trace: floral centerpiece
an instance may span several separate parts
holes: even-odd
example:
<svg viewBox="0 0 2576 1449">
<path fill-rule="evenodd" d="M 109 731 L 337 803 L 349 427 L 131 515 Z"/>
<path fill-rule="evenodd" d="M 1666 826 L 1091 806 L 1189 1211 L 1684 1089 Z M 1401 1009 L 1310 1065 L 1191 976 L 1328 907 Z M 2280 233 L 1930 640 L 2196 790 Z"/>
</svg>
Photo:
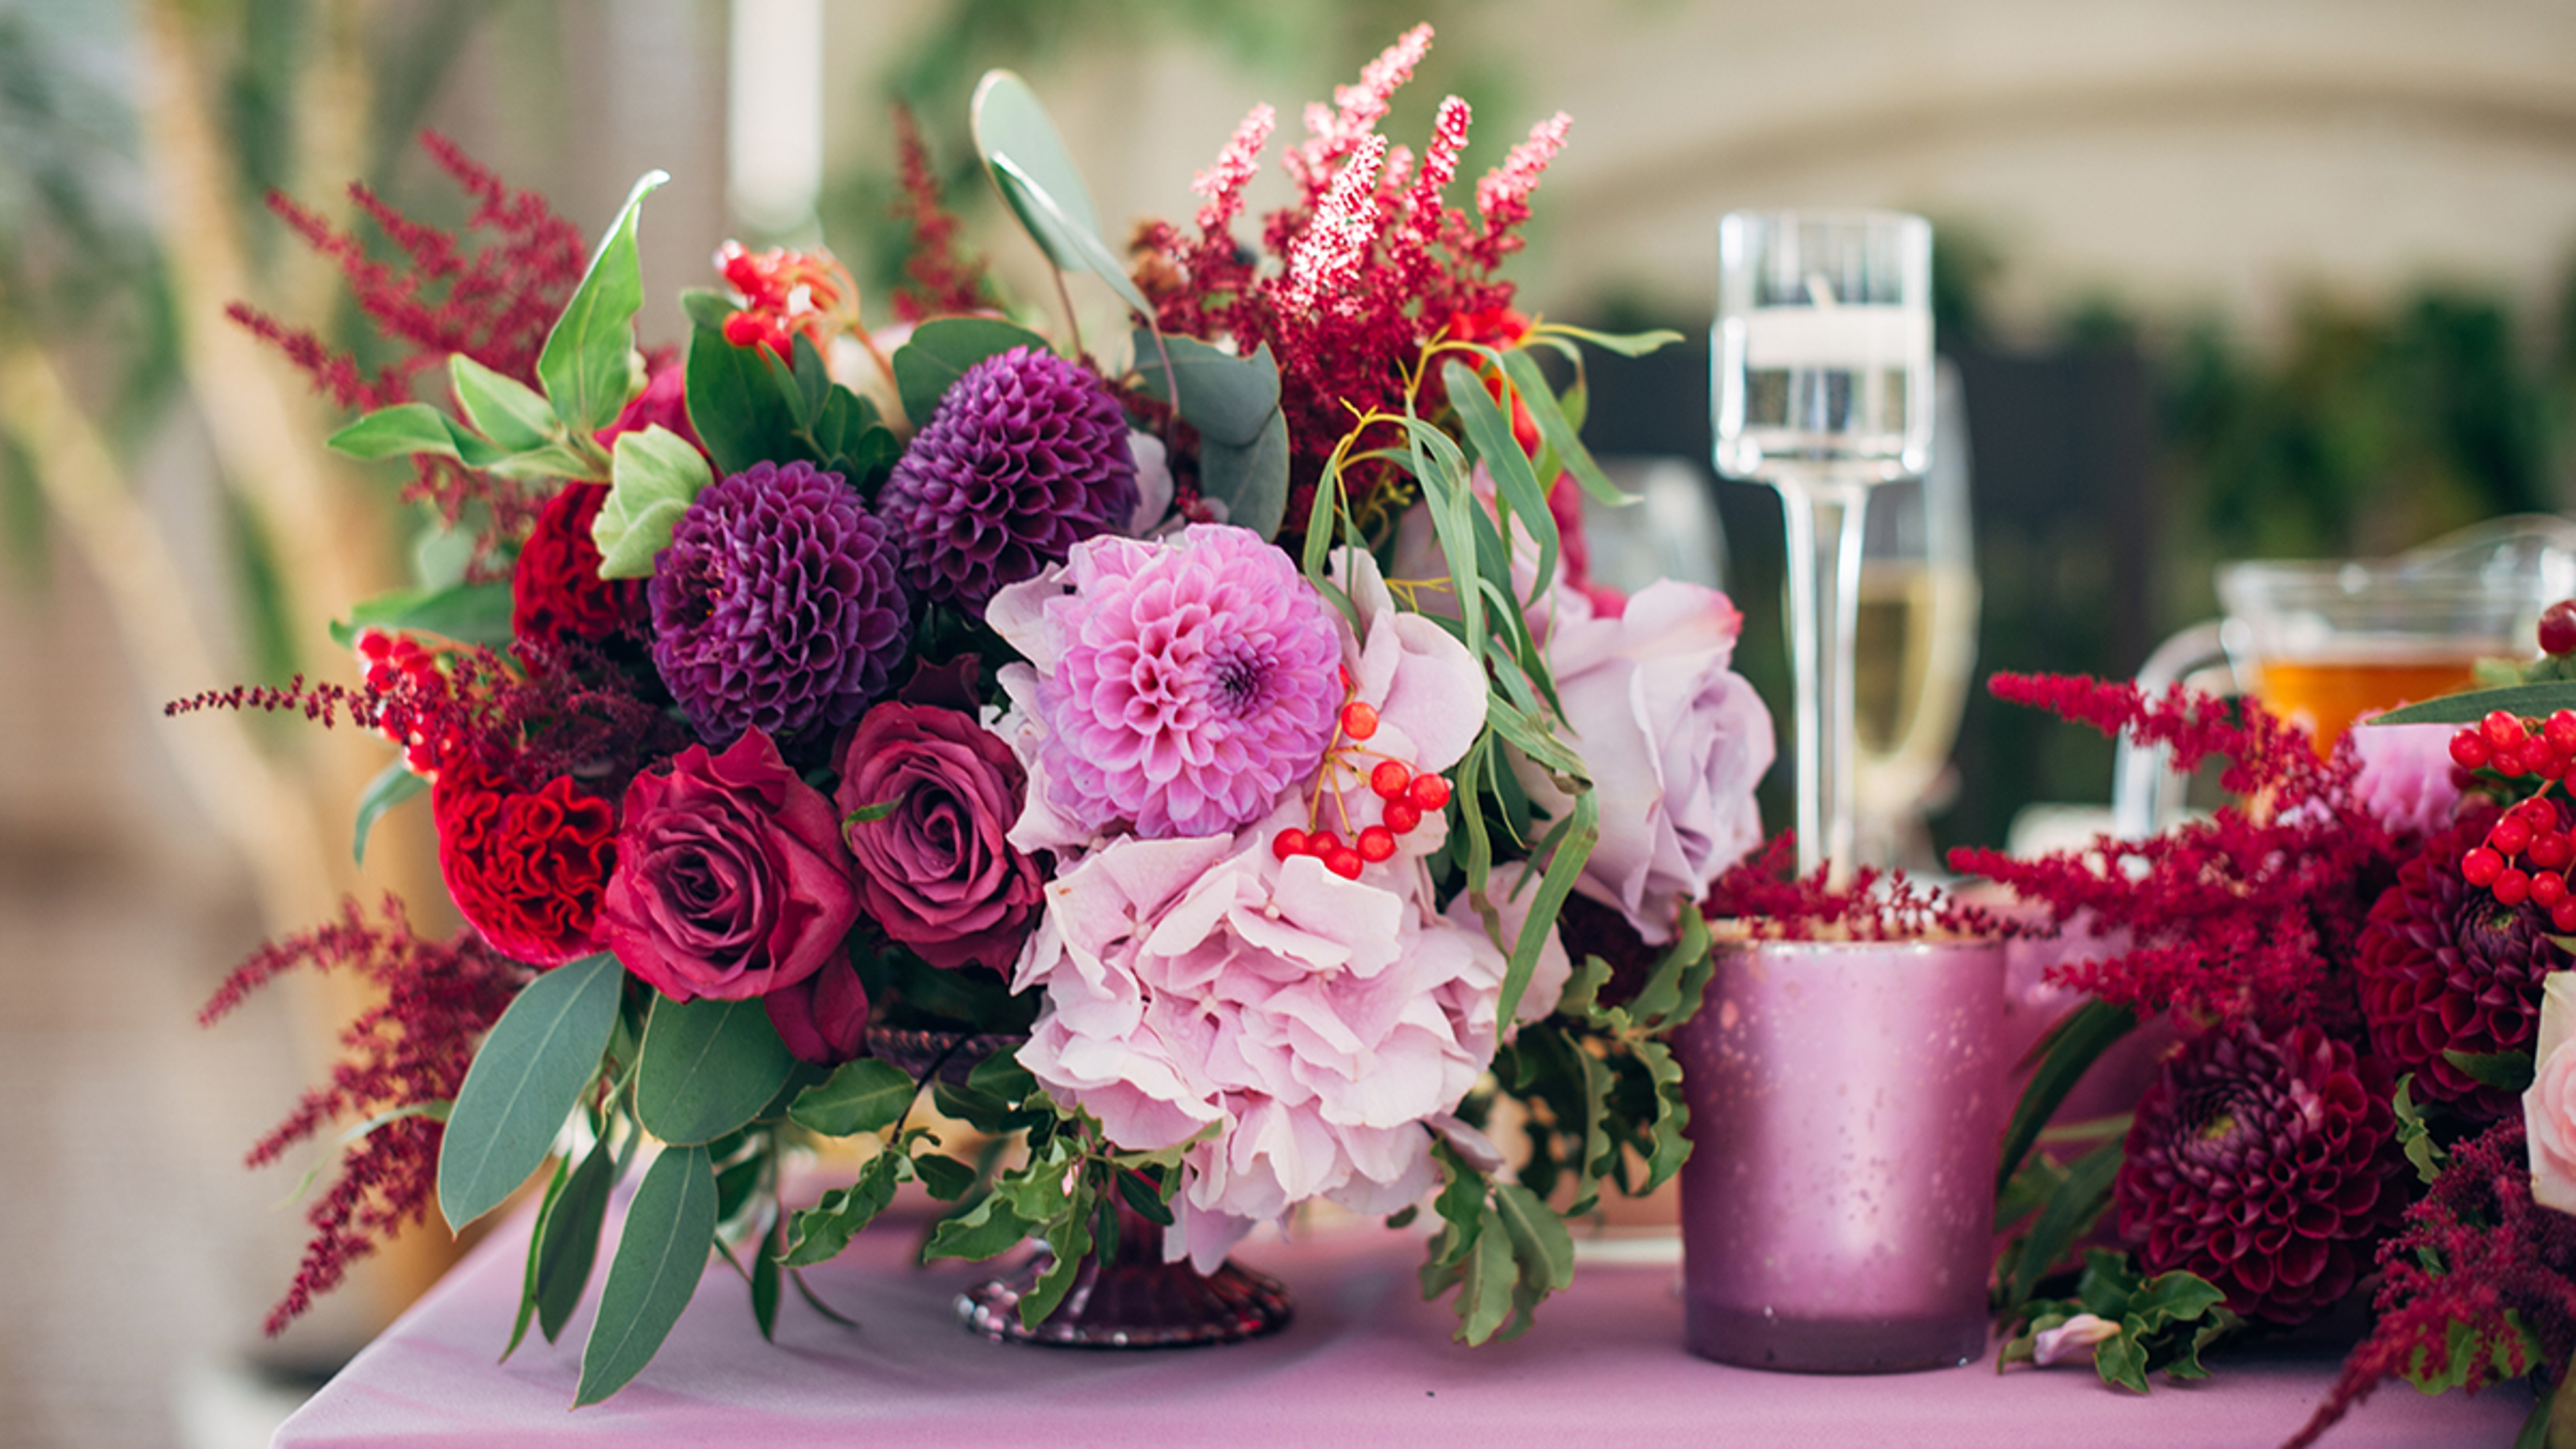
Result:
<svg viewBox="0 0 2576 1449">
<path fill-rule="evenodd" d="M 2144 1392 L 2150 1373 L 2202 1377 L 2201 1351 L 2235 1334 L 2298 1325 L 2357 1293 L 2368 1297 L 2373 1323 L 2328 1400 L 2290 1442 L 2308 1444 L 2389 1376 L 2431 1393 L 2528 1375 L 2543 1388 L 2525 1442 L 2541 1441 L 2576 1346 L 2576 1051 L 2576 906 L 2568 887 L 2576 824 L 2567 794 L 2576 741 L 2576 600 L 2543 616 L 2543 657 L 2514 683 L 2392 712 L 2347 733 L 2329 759 L 2256 704 L 2068 679 L 1997 676 L 1997 693 L 2174 749 L 2180 769 L 2217 758 L 2235 803 L 2167 835 L 2028 862 L 1972 850 L 1952 859 L 2048 907 L 2081 944 L 2052 977 L 2092 995 L 2045 1038 L 2007 1140 L 1998 1219 L 2020 1225 L 1996 1272 L 2006 1362 L 2090 1356 L 2104 1380 Z M 2064 1153 L 2033 1151 L 2043 1125 L 2104 1047 L 2155 1018 L 2176 1033 L 2131 1115 L 2057 1129 Z"/>
<path fill-rule="evenodd" d="M 355 608 L 344 629 L 363 679 L 219 692 L 177 705 L 288 708 L 380 732 L 399 752 L 359 807 L 358 846 L 382 813 L 426 793 L 462 936 L 424 941 L 390 903 L 263 950 L 208 1009 L 298 963 L 368 972 L 388 997 L 348 1030 L 349 1059 L 255 1155 L 357 1121 L 280 1325 L 386 1232 L 437 1207 L 461 1227 L 544 1171 L 519 1326 L 557 1335 L 586 1289 L 612 1189 L 649 1155 L 605 1279 L 576 1401 L 610 1395 L 650 1360 L 715 1249 L 746 1276 L 763 1333 L 800 1270 L 835 1254 L 911 1183 L 949 1205 L 925 1252 L 984 1259 L 1036 1237 L 1052 1256 L 1017 1313 L 1045 1319 L 1086 1261 L 1116 1257 L 1124 1213 L 1161 1229 L 1164 1254 L 1213 1269 L 1247 1231 L 1317 1199 L 1403 1223 L 1433 1205 L 1426 1292 L 1456 1292 L 1462 1338 L 1513 1334 L 1572 1270 L 1565 1216 L 1668 1179 L 1685 1151 L 1677 1071 L 1660 1035 L 1695 1008 L 1708 939 L 1695 901 L 1759 836 L 1750 791 L 1772 753 L 1768 717 L 1728 664 L 1740 619 L 1721 594 L 1666 582 L 1623 600 L 1586 580 L 1576 496 L 1619 497 L 1580 444 L 1581 342 L 1635 352 L 1672 337 L 1604 338 L 1523 318 L 1498 273 L 1567 121 L 1544 121 L 1476 186 L 1473 212 L 1449 204 L 1470 112 L 1451 97 L 1418 154 L 1375 130 L 1431 39 L 1420 27 L 1319 107 L 1284 160 L 1297 194 L 1248 244 L 1232 231 L 1275 119 L 1258 107 L 1198 181 L 1193 225 L 1149 224 L 1120 259 L 1035 96 L 1004 72 L 978 89 L 974 130 L 990 179 L 1058 271 L 1107 285 L 1135 317 L 1130 337 L 1045 336 L 998 307 L 903 126 L 914 251 L 893 326 L 868 327 L 854 279 L 824 253 L 722 251 L 682 356 L 638 353 L 640 183 L 587 262 L 565 224 L 433 140 L 475 202 L 479 250 L 354 193 L 409 264 L 394 267 L 288 201 L 279 209 L 347 265 L 361 305 L 408 354 L 373 376 L 307 333 L 243 312 L 361 415 L 331 442 L 356 458 L 406 458 L 456 540 L 447 576 Z M 811 1138 L 866 1138 L 872 1155 L 810 1206 L 782 1198 L 784 1159 Z M 1479 1125 L 1500 1095 L 1521 1098 L 1517 1172 Z M 1620 971 L 1584 942 L 1620 941 Z"/>
</svg>

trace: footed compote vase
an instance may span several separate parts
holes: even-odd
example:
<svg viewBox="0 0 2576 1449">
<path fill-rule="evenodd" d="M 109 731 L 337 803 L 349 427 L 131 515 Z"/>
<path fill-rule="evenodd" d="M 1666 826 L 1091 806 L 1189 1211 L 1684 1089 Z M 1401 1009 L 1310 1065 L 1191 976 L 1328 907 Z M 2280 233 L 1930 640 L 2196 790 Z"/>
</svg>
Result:
<svg viewBox="0 0 2576 1449">
<path fill-rule="evenodd" d="M 1017 1307 L 1052 1263 L 1052 1254 L 1042 1247 L 1016 1268 L 959 1295 L 956 1306 L 962 1322 L 973 1331 L 994 1340 L 1063 1347 L 1114 1349 L 1183 1347 L 1230 1343 L 1274 1333 L 1288 1325 L 1293 1309 L 1285 1287 L 1277 1280 L 1229 1261 L 1203 1276 L 1187 1258 L 1165 1263 L 1163 1229 L 1121 1202 L 1115 1205 L 1119 1223 L 1115 1259 L 1104 1264 L 1096 1250 L 1078 1269 L 1076 1279 L 1054 1312 L 1033 1327 L 1022 1325 Z"/>
</svg>

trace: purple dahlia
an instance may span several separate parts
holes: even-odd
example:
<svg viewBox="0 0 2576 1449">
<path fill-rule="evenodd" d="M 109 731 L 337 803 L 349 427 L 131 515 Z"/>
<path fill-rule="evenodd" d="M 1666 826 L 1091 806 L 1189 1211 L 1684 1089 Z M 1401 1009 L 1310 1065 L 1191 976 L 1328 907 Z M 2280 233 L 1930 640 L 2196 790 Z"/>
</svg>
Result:
<svg viewBox="0 0 2576 1449">
<path fill-rule="evenodd" d="M 764 462 L 704 489 L 681 518 L 649 584 L 656 667 L 700 736 L 720 749 L 754 727 L 776 738 L 818 725 L 836 728 L 856 719 L 870 699 L 887 691 L 890 668 L 907 653 L 909 612 L 893 543 L 840 476 L 799 461 L 782 466 Z"/>
<path fill-rule="evenodd" d="M 2414 1073 L 2417 1098 L 2451 1102 L 2476 1119 L 2492 1120 L 2519 1110 L 2516 1096 L 2475 1080 L 2444 1055 L 2447 1050 L 2479 1055 L 2530 1049 L 2536 1035 L 2544 977 L 2569 965 L 2568 955 L 2551 942 L 2548 916 L 2528 903 L 2508 908 L 2461 878 L 2460 858 L 2481 842 L 2498 815 L 2483 807 L 2430 840 L 2374 903 L 2357 943 L 2355 962 L 2357 992 L 2373 1051 L 2397 1073 Z"/>
<path fill-rule="evenodd" d="M 1146 838 L 1220 835 L 1269 814 L 1284 788 L 1315 774 L 1343 701 L 1339 632 L 1329 609 L 1282 552 L 1245 528 L 1195 524 L 1164 544 L 1101 537 L 1078 546 L 1063 575 L 1072 590 L 1043 604 L 1047 626 L 1062 642 L 1062 654 L 1038 690 L 1038 712 L 1047 730 L 1040 748 L 1052 804 L 1088 830 L 1126 819 Z"/>
<path fill-rule="evenodd" d="M 901 545 L 906 580 L 925 600 L 959 603 L 979 613 L 997 588 L 1033 577 L 1046 565 L 1064 560 L 1074 544 L 1130 516 L 1138 495 L 1123 412 L 1096 377 L 1079 366 L 1040 349 L 1016 347 L 972 365 L 951 387 L 885 483 L 876 510 Z"/>
<path fill-rule="evenodd" d="M 2169 1059 L 2138 1105 L 2114 1191 L 2121 1234 L 2139 1244 L 2147 1273 L 2188 1270 L 2223 1290 L 2233 1311 L 2283 1324 L 2298 1323 L 2344 1295 L 2370 1263 L 2372 1244 L 2404 1211 L 2394 1117 L 2384 1074 L 2311 1024 L 2272 1035 L 2246 1022 L 2204 1032 Z"/>
</svg>

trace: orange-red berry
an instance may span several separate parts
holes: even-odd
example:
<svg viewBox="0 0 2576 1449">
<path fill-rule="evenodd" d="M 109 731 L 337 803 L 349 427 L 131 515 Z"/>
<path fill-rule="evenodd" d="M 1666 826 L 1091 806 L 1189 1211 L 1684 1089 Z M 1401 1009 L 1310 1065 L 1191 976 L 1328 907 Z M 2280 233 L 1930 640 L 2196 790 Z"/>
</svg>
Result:
<svg viewBox="0 0 2576 1449">
<path fill-rule="evenodd" d="M 2476 728 L 2464 728 L 2454 735 L 2450 743 L 2450 755 L 2454 762 L 2464 768 L 2472 770 L 2484 767 L 2489 761 L 2492 751 L 2481 733 Z"/>
<path fill-rule="evenodd" d="M 1369 778 L 1370 788 L 1383 799 L 1392 800 L 1402 796 L 1408 788 L 1413 778 L 1411 770 L 1403 763 L 1393 760 L 1384 760 L 1374 767 Z"/>
<path fill-rule="evenodd" d="M 2518 869 L 2508 868 L 2498 876 L 2489 889 L 2497 902 L 2506 907 L 2518 906 L 2529 896 L 2531 885 L 2530 876 Z"/>
<path fill-rule="evenodd" d="M 1275 857 L 1283 861 L 1305 853 L 1307 849 L 1308 839 L 1306 832 L 1290 827 L 1281 830 L 1275 835 L 1272 846 Z"/>
<path fill-rule="evenodd" d="M 1445 778 L 1435 773 L 1424 773 L 1415 777 L 1408 791 L 1408 799 L 1418 809 L 1426 813 L 1443 809 L 1451 796 L 1451 787 Z"/>
<path fill-rule="evenodd" d="M 2536 905 L 2544 909 L 2553 908 L 2568 897 L 2568 887 L 2563 875 L 2555 872 L 2543 871 L 2530 875 L 2529 898 Z"/>
<path fill-rule="evenodd" d="M 2492 885 L 2505 870 L 2505 859 L 2494 850 L 2481 846 L 2470 850 L 2463 855 L 2460 868 L 2462 876 L 2469 884 L 2483 888 Z"/>
<path fill-rule="evenodd" d="M 2561 934 L 2576 933 L 2576 898 L 2569 898 L 2551 908 L 2549 913 L 2553 925 Z"/>
<path fill-rule="evenodd" d="M 2518 748 L 2525 735 L 2521 721 L 2509 712 L 2495 709 L 2481 720 L 2480 729 L 2492 749 Z"/>
<path fill-rule="evenodd" d="M 1362 872 L 1364 865 L 1363 858 L 1359 853 L 1348 848 L 1342 848 L 1323 858 L 1326 868 L 1345 879 L 1356 880 Z"/>
<path fill-rule="evenodd" d="M 1344 849 L 1343 843 L 1335 832 L 1326 829 L 1313 832 L 1307 837 L 1306 853 L 1327 861 L 1334 852 Z"/>
<path fill-rule="evenodd" d="M 1396 850 L 1395 838 L 1391 830 L 1383 825 L 1373 825 L 1361 830 L 1356 843 L 1357 853 L 1368 862 L 1381 862 L 1391 858 Z"/>
<path fill-rule="evenodd" d="M 1406 834 L 1418 827 L 1422 818 L 1422 812 L 1407 800 L 1389 800 L 1383 808 L 1383 817 L 1386 827 L 1395 834 Z"/>
<path fill-rule="evenodd" d="M 1377 709 L 1364 702 L 1355 700 L 1345 705 L 1340 716 L 1341 729 L 1352 740 L 1367 740 L 1377 732 L 1379 721 Z"/>
</svg>

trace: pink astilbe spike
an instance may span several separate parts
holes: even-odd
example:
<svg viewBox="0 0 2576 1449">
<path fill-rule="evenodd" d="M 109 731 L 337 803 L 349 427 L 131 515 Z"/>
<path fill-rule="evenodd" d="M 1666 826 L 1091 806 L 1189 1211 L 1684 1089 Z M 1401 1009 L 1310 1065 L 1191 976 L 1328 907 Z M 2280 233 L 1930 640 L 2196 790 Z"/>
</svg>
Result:
<svg viewBox="0 0 2576 1449">
<path fill-rule="evenodd" d="M 1562 112 L 1533 126 L 1526 140 L 1515 146 L 1503 163 L 1480 180 L 1477 190 L 1477 207 L 1489 235 L 1525 220 L 1529 214 L 1528 197 L 1537 188 L 1543 172 L 1563 146 L 1571 124 L 1570 116 Z"/>
<path fill-rule="evenodd" d="M 1387 146 L 1384 136 L 1367 135 L 1340 172 L 1310 225 L 1289 256 L 1282 295 L 1284 306 L 1293 311 L 1311 311 L 1322 305 L 1342 303 L 1365 262 L 1379 230 L 1381 218 L 1374 191 Z"/>
<path fill-rule="evenodd" d="M 1426 23 L 1416 25 L 1366 66 L 1356 85 L 1336 86 L 1332 107 L 1312 103 L 1306 108 L 1305 122 L 1313 137 L 1287 153 L 1284 164 L 1311 200 L 1335 180 L 1334 163 L 1356 152 L 1389 110 L 1391 95 L 1407 81 L 1429 49 L 1433 36 L 1432 26 Z"/>
<path fill-rule="evenodd" d="M 1226 231 L 1243 208 L 1244 190 L 1258 169 L 1260 157 L 1276 125 L 1276 112 L 1269 103 L 1254 106 L 1211 166 L 1195 174 L 1191 191 L 1205 199 L 1194 220 L 1201 233 L 1211 236 Z"/>
</svg>

